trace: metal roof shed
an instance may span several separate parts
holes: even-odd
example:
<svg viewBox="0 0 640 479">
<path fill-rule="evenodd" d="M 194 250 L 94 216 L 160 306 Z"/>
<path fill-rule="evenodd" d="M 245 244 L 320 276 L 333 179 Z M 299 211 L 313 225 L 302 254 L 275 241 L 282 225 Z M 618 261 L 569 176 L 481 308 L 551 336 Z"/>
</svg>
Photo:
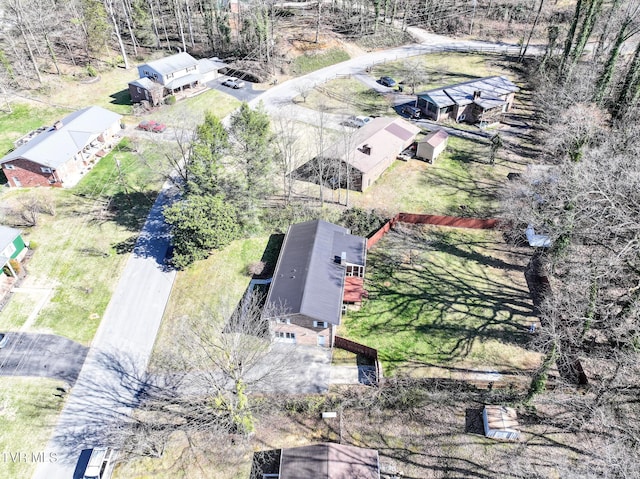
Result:
<svg viewBox="0 0 640 479">
<path fill-rule="evenodd" d="M 512 441 L 517 441 L 520 439 L 519 424 L 517 420 L 517 414 L 514 408 L 504 406 L 494 405 L 488 405 L 484 407 L 482 414 L 485 436 L 494 439 Z"/>
</svg>

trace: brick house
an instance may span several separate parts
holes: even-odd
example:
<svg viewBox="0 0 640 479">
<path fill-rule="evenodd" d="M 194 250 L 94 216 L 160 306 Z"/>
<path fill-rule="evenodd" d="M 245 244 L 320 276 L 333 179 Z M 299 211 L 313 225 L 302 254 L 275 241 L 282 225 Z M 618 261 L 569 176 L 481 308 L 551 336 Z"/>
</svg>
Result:
<svg viewBox="0 0 640 479">
<path fill-rule="evenodd" d="M 344 302 L 359 303 L 365 294 L 363 287 L 366 259 L 366 238 L 349 234 L 349 229 L 320 220 L 315 220 L 291 225 L 285 237 L 266 300 L 269 310 L 278 312 L 276 317 L 269 317 L 276 340 L 291 343 L 332 347 L 336 329 L 340 322 Z"/>
<path fill-rule="evenodd" d="M 297 171 L 301 176 L 315 182 L 321 182 L 316 173 L 318 162 L 323 162 L 326 166 L 326 173 L 323 181 L 333 188 L 346 188 L 357 191 L 364 191 L 376 181 L 396 159 L 400 153 L 411 145 L 419 132 L 420 128 L 400 118 L 379 117 L 373 119 L 365 125 L 354 132 L 351 138 L 339 140 L 309 162 L 301 166 Z"/>
<path fill-rule="evenodd" d="M 417 106 L 421 111 L 422 117 L 438 121 L 449 119 L 459 122 L 475 123 L 480 122 L 492 122 L 499 121 L 500 116 L 511 109 L 515 95 L 520 89 L 505 76 L 492 76 L 427 91 L 417 95 Z"/>
<path fill-rule="evenodd" d="M 51 127 L 41 128 L 18 140 L 15 149 L 0 159 L 0 164 L 11 187 L 27 187 L 44 186 L 69 187 L 75 185 L 83 175 L 93 167 L 120 139 L 119 133 L 121 116 L 101 107 L 93 106 L 75 112 L 57 122 Z"/>
</svg>

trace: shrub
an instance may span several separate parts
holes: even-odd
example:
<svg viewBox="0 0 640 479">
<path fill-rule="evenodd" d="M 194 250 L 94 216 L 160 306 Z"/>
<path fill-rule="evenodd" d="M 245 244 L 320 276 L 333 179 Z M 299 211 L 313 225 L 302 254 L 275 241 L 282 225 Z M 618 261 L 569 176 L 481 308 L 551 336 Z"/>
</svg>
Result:
<svg viewBox="0 0 640 479">
<path fill-rule="evenodd" d="M 174 95 L 170 95 L 166 97 L 164 101 L 166 105 L 174 105 L 176 102 L 176 98 Z"/>
<path fill-rule="evenodd" d="M 339 223 L 343 226 L 350 229 L 352 234 L 363 236 L 367 236 L 376 231 L 386 223 L 386 217 L 380 212 L 375 210 L 364 210 L 358 207 L 354 207 L 344 211 L 339 219 Z"/>
<path fill-rule="evenodd" d="M 266 263 L 262 261 L 256 261 L 258 262 L 249 263 L 251 264 L 247 265 L 246 270 L 247 275 L 252 276 L 256 276 L 261 274 L 265 271 Z"/>
<path fill-rule="evenodd" d="M 33 251 L 35 251 L 39 246 L 39 245 L 35 240 L 34 242 L 33 240 L 29 242 L 28 247 L 30 249 Z"/>
<path fill-rule="evenodd" d="M 9 264 L 17 276 L 21 271 L 21 267 L 20 263 L 16 260 L 12 258 L 9 262 Z M 4 273 L 9 276 L 12 276 L 11 271 L 11 270 L 7 264 L 3 269 Z"/>
<path fill-rule="evenodd" d="M 87 65 L 86 70 L 86 72 L 88 76 L 93 78 L 98 76 L 98 73 L 96 69 L 91 65 Z"/>
</svg>

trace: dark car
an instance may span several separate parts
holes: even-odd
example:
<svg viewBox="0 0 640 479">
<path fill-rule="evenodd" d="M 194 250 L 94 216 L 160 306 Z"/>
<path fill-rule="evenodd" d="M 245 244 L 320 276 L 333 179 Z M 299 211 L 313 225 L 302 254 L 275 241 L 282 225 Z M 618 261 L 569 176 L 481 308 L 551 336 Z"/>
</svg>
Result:
<svg viewBox="0 0 640 479">
<path fill-rule="evenodd" d="M 396 81 L 391 78 L 392 77 L 387 76 L 383 76 L 379 79 L 379 83 L 384 86 L 390 87 L 394 87 L 396 85 Z"/>
<path fill-rule="evenodd" d="M 8 338 L 7 334 L 3 333 L 0 333 L 0 348 L 4 348 L 7 344 L 8 340 Z"/>
<path fill-rule="evenodd" d="M 414 119 L 419 119 L 421 116 L 421 111 L 419 108 L 412 106 L 408 105 L 404 105 L 401 110 L 402 114 L 407 115 L 409 118 Z"/>
</svg>

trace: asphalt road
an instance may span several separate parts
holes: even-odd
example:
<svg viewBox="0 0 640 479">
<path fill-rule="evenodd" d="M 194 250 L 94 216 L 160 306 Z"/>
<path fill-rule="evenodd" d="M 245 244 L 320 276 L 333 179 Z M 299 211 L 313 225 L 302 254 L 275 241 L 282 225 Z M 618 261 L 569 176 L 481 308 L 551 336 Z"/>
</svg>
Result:
<svg viewBox="0 0 640 479">
<path fill-rule="evenodd" d="M 0 349 L 0 376 L 25 376 L 48 377 L 65 381 L 72 387 L 75 383 L 88 351 L 87 347 L 63 337 L 49 334 L 23 333 L 8 333 L 9 342 L 5 348 Z"/>
<path fill-rule="evenodd" d="M 169 230 L 162 217 L 162 207 L 173 199 L 171 188 L 166 188 L 159 196 L 150 213 L 132 255 L 128 260 L 121 278 L 109 304 L 76 383 L 58 420 L 54 435 L 47 446 L 46 454 L 54 452 L 59 460 L 54 463 L 40 463 L 33 478 L 40 479 L 76 479 L 82 476 L 83 462 L 79 460 L 82 451 L 103 444 L 113 431 L 109 426 L 128 416 L 137 403 L 137 394 L 145 385 L 146 369 L 176 273 L 164 265 L 164 258 L 169 245 Z"/>
</svg>

